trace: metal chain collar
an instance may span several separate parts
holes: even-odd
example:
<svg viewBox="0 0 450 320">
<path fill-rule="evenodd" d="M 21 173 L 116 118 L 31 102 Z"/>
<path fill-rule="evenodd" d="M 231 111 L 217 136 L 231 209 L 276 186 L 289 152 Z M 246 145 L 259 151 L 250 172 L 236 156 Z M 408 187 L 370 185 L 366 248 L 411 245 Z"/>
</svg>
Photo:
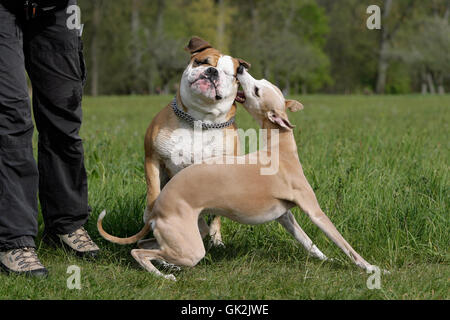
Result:
<svg viewBox="0 0 450 320">
<path fill-rule="evenodd" d="M 196 125 L 196 123 L 200 122 L 203 130 L 217 129 L 221 129 L 226 128 L 232 125 L 235 121 L 235 117 L 232 117 L 229 121 L 222 123 L 205 123 L 201 120 L 197 120 L 194 118 L 189 114 L 183 111 L 178 108 L 176 96 L 172 101 L 171 105 L 174 112 L 177 117 L 185 121 L 193 127 L 197 126 Z"/>
</svg>

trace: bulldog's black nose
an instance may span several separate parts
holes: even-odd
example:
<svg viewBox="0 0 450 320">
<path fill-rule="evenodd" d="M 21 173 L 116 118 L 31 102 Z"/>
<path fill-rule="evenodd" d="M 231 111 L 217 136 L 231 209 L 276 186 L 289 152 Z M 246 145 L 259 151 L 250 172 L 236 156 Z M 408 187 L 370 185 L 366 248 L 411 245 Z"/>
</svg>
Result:
<svg viewBox="0 0 450 320">
<path fill-rule="evenodd" d="M 205 71 L 205 75 L 209 78 L 214 81 L 218 79 L 219 74 L 217 69 L 212 67 L 210 67 Z"/>
</svg>

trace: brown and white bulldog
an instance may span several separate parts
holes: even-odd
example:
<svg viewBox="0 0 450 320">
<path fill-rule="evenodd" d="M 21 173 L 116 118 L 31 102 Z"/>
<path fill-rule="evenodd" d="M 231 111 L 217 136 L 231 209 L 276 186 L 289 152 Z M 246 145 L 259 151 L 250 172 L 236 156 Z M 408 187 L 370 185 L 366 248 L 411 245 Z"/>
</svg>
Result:
<svg viewBox="0 0 450 320">
<path fill-rule="evenodd" d="M 239 151 L 239 139 L 237 133 L 237 127 L 234 121 L 236 110 L 235 101 L 240 101 L 241 97 L 238 92 L 237 70 L 242 66 L 249 68 L 249 64 L 243 60 L 223 54 L 201 38 L 193 37 L 185 49 L 191 54 L 190 62 L 184 71 L 176 98 L 172 102 L 156 115 L 147 130 L 145 138 L 145 170 L 147 186 L 147 204 L 144 215 L 144 222 L 146 223 L 152 208 L 163 186 L 177 173 L 193 163 L 198 154 L 194 154 L 197 141 L 192 120 L 201 121 L 207 130 L 203 130 L 200 148 L 205 152 L 200 152 L 202 160 L 209 157 L 227 155 L 237 155 Z M 209 228 L 200 215 L 199 226 L 203 237 L 209 233 L 214 245 L 222 245 L 220 229 L 220 217 L 215 217 Z M 99 232 L 106 239 L 117 244 L 130 244 L 135 242 L 135 237 L 125 238 L 120 238 L 108 235 L 99 224 Z M 139 247 L 145 247 L 145 240 L 139 243 Z M 179 151 L 183 151 L 183 156 L 178 157 Z M 222 142 L 218 141 L 218 133 Z"/>
</svg>

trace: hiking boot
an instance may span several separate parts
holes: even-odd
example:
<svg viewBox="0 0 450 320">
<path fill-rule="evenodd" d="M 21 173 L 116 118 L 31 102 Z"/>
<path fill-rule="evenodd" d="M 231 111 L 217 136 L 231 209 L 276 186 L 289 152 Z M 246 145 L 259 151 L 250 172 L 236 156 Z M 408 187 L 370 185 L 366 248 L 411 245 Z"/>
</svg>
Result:
<svg viewBox="0 0 450 320">
<path fill-rule="evenodd" d="M 59 242 L 76 253 L 76 255 L 80 257 L 93 259 L 97 258 L 98 254 L 100 250 L 99 248 L 90 237 L 87 231 L 82 227 L 71 233 L 62 235 L 48 235 L 54 244 L 55 243 Z"/>
<path fill-rule="evenodd" d="M 28 276 L 41 277 L 47 277 L 48 273 L 47 269 L 43 266 L 39 260 L 34 248 L 27 247 L 20 248 L 11 250 L 4 252 L 0 252 L 0 266 L 3 270 L 9 274 L 23 274 Z"/>
</svg>

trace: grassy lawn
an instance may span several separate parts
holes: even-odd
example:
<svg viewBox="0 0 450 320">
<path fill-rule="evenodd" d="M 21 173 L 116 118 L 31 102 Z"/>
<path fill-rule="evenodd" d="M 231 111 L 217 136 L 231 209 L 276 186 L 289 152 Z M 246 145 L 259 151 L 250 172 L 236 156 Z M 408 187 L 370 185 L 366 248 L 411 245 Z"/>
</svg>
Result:
<svg viewBox="0 0 450 320">
<path fill-rule="evenodd" d="M 290 114 L 299 148 L 299 154 L 306 176 L 315 191 L 322 208 L 353 247 L 369 262 L 391 271 L 381 277 L 381 290 L 369 290 L 366 285 L 368 276 L 351 263 L 337 247 L 297 209 L 293 211 L 304 230 L 327 256 L 334 258 L 335 262 L 322 262 L 309 258 L 299 244 L 275 222 L 259 226 L 245 226 L 224 219 L 222 232 L 226 248 L 210 248 L 197 267 L 176 273 L 177 283 L 159 279 L 140 268 L 129 253 L 133 246 L 119 247 L 101 239 L 95 225 L 99 213 L 105 208 L 109 212 L 103 224 L 107 231 L 118 236 L 132 235 L 142 227 L 142 216 L 145 204 L 145 191 L 143 135 L 153 116 L 170 101 L 171 97 L 115 97 L 85 98 L 82 136 L 85 142 L 86 162 L 89 178 L 90 204 L 94 210 L 86 228 L 104 251 L 98 263 L 82 261 L 61 249 L 53 249 L 37 241 L 41 259 L 51 273 L 47 281 L 0 275 L 0 299 L 449 299 L 450 268 L 449 263 L 449 222 L 450 96 L 432 97 L 412 96 L 307 96 L 299 98 L 305 106 L 305 111 Z M 70 264 L 81 267 L 81 290 L 70 290 L 66 288 L 67 268 Z M 246 129 L 257 125 L 241 107 L 237 119 L 239 127 Z M 40 219 L 40 231 L 44 230 Z"/>
</svg>

